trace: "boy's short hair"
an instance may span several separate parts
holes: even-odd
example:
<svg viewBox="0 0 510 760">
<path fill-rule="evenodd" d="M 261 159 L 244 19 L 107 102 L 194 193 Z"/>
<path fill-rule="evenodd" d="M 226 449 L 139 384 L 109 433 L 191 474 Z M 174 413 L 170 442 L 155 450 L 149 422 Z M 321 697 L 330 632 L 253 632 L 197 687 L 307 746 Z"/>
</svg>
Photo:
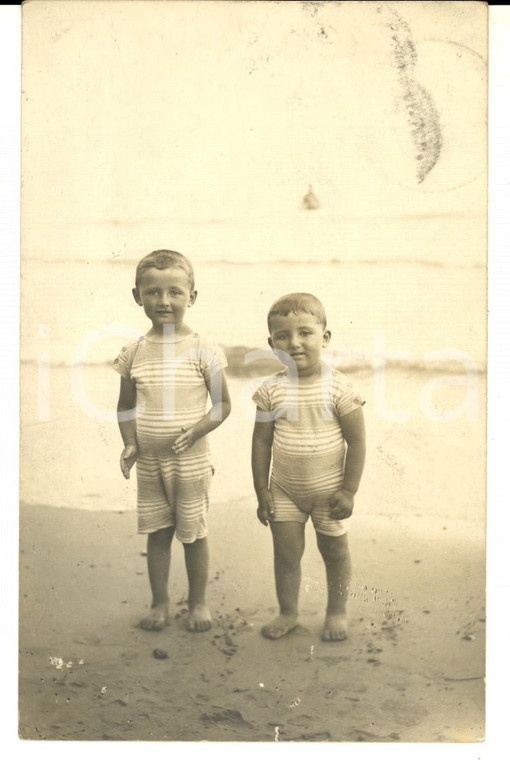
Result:
<svg viewBox="0 0 510 760">
<path fill-rule="evenodd" d="M 294 314 L 303 313 L 312 314 L 325 329 L 327 324 L 326 316 L 324 308 L 322 304 L 314 295 L 307 293 L 293 293 L 281 297 L 274 302 L 269 311 L 267 319 L 269 331 L 271 328 L 271 319 L 275 316 L 286 316 L 293 311 Z"/>
<path fill-rule="evenodd" d="M 138 288 L 143 273 L 150 268 L 156 268 L 160 270 L 173 267 L 181 269 L 187 274 L 190 282 L 190 290 L 194 290 L 195 285 L 193 268 L 189 259 L 179 252 L 163 249 L 154 251 L 150 253 L 141 259 L 137 266 L 135 278 L 135 286 Z"/>
</svg>

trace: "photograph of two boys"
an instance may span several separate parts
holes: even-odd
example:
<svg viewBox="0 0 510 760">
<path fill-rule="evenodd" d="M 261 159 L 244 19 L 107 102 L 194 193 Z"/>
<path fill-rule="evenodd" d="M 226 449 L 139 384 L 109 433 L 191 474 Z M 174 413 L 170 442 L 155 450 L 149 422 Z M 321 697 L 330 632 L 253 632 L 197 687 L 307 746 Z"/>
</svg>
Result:
<svg viewBox="0 0 510 760">
<path fill-rule="evenodd" d="M 481 742 L 485 731 L 485 544 L 487 192 L 487 5 L 479 2 L 434 1 L 300 2 L 205 0 L 32 0 L 23 6 L 19 679 L 19 736 L 23 740 L 277 742 Z"/>
</svg>

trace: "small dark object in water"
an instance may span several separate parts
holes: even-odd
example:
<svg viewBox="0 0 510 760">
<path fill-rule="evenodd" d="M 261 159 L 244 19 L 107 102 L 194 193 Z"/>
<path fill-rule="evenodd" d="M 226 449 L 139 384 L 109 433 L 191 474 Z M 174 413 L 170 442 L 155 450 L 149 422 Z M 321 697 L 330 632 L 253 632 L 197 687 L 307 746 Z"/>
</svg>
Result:
<svg viewBox="0 0 510 760">
<path fill-rule="evenodd" d="M 309 185 L 308 192 L 303 199 L 303 205 L 305 209 L 310 210 L 318 209 L 321 206 L 318 199 L 313 192 L 311 184 Z"/>
</svg>

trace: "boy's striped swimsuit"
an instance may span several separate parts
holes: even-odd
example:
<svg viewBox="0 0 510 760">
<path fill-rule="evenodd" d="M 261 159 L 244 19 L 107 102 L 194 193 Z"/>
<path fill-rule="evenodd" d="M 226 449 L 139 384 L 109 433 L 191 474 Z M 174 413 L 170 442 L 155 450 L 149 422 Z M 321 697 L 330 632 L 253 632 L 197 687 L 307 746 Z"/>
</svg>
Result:
<svg viewBox="0 0 510 760">
<path fill-rule="evenodd" d="M 113 363 L 113 368 L 136 385 L 137 403 L 136 415 L 138 458 L 137 462 L 138 508 L 138 532 L 149 533 L 170 526 L 176 526 L 176 537 L 183 542 L 192 542 L 207 535 L 206 515 L 209 503 L 208 494 L 213 470 L 206 437 L 201 438 L 187 451 L 178 455 L 174 454 L 171 447 L 184 428 L 190 427 L 204 416 L 208 399 L 208 383 L 214 382 L 214 375 L 227 364 L 223 352 L 217 347 L 202 340 L 195 333 L 176 340 L 157 341 L 146 336 L 124 347 Z"/>
<path fill-rule="evenodd" d="M 299 384 L 298 379 L 289 378 L 286 369 L 267 379 L 256 391 L 253 398 L 259 409 L 266 413 L 266 418 L 274 421 L 271 480 L 270 486 L 275 502 L 275 521 L 297 520 L 304 523 L 310 513 L 317 531 L 337 536 L 346 531 L 341 522 L 330 518 L 329 498 L 342 486 L 346 449 L 340 419 L 359 407 L 364 403 L 348 378 L 332 368 L 325 366 L 321 379 L 311 384 Z M 259 419 L 265 418 L 258 412 Z"/>
</svg>

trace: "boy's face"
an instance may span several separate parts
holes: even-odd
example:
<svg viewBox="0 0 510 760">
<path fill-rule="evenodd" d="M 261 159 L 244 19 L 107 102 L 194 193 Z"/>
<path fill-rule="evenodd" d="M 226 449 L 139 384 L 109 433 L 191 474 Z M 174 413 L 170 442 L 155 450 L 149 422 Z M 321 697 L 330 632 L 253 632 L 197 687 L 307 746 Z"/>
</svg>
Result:
<svg viewBox="0 0 510 760">
<path fill-rule="evenodd" d="M 182 325 L 186 311 L 196 300 L 196 291 L 191 291 L 189 277 L 184 270 L 174 267 L 160 270 L 152 266 L 143 272 L 138 287 L 133 288 L 133 295 L 137 303 L 144 308 L 145 313 L 156 329 L 162 329 L 164 325 L 175 325 L 176 329 Z"/>
<path fill-rule="evenodd" d="M 304 312 L 296 314 L 292 312 L 285 316 L 276 315 L 271 318 L 270 329 L 271 336 L 268 340 L 270 346 L 277 354 L 279 359 L 288 366 L 295 366 L 299 376 L 309 376 L 320 370 L 322 363 L 321 350 L 328 345 L 331 335 L 313 315 Z"/>
</svg>

